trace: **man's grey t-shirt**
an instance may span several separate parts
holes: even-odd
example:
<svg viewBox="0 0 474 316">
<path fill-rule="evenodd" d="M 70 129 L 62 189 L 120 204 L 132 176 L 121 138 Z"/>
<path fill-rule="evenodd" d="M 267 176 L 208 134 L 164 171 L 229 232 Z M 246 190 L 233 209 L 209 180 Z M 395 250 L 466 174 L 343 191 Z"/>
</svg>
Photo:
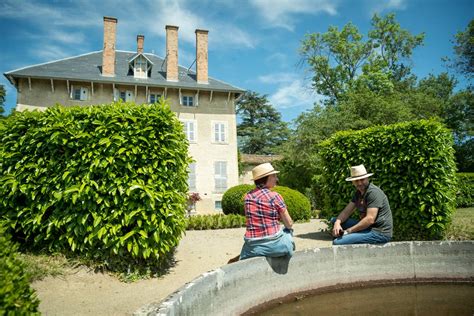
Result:
<svg viewBox="0 0 474 316">
<path fill-rule="evenodd" d="M 384 192 L 380 188 L 370 182 L 364 195 L 363 195 L 357 190 L 352 199 L 359 211 L 363 213 L 367 211 L 368 208 L 378 208 L 377 216 L 374 223 L 370 228 L 377 232 L 378 232 L 391 238 L 393 234 L 393 222 L 392 215 L 388 199 Z"/>
</svg>

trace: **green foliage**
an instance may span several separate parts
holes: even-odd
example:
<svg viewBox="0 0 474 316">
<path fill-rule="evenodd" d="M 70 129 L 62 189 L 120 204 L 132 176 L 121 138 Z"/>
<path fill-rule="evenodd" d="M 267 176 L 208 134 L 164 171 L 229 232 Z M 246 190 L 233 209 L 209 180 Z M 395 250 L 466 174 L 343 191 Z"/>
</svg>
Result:
<svg viewBox="0 0 474 316">
<path fill-rule="evenodd" d="M 39 302 L 34 291 L 29 284 L 28 274 L 25 273 L 25 266 L 23 262 L 17 258 L 18 253 L 16 253 L 18 247 L 10 241 L 10 236 L 7 235 L 4 227 L 0 226 L 0 315 L 39 315 L 38 308 Z"/>
<path fill-rule="evenodd" d="M 311 205 L 307 197 L 295 190 L 281 186 L 277 186 L 271 190 L 277 192 L 283 197 L 289 213 L 291 217 L 294 221 L 301 220 L 309 220 L 311 217 Z M 232 187 L 225 192 L 222 199 L 222 206 L 224 214 L 234 214 L 245 215 L 244 206 L 244 198 L 246 193 L 255 188 L 254 185 L 243 184 Z"/>
<path fill-rule="evenodd" d="M 396 124 L 389 126 L 379 126 L 355 132 L 339 132 L 321 144 L 321 150 L 324 173 L 322 179 L 324 195 L 323 208 L 323 215 L 327 217 L 337 215 L 350 200 L 354 189 L 350 183 L 345 181 L 351 165 L 364 164 L 369 171 L 374 173 L 372 181 L 381 188 L 389 198 L 394 220 L 394 240 L 420 240 L 441 239 L 454 209 L 455 177 L 455 169 L 452 145 L 453 141 L 451 133 L 439 122 L 422 120 L 413 122 Z"/>
<path fill-rule="evenodd" d="M 287 124 L 281 120 L 281 114 L 274 109 L 272 105 L 268 103 L 267 96 L 260 96 L 255 92 L 247 91 L 237 104 L 237 114 L 240 116 L 241 120 L 237 127 L 237 134 L 239 137 L 240 148 L 243 153 L 250 154 L 273 154 L 277 152 L 280 145 L 288 139 L 290 133 Z"/>
<path fill-rule="evenodd" d="M 245 215 L 244 208 L 244 197 L 246 193 L 255 188 L 255 185 L 247 184 L 243 184 L 232 187 L 225 191 L 222 198 L 222 207 L 223 213 L 227 215 L 232 214 L 238 214 L 243 216 Z"/>
<path fill-rule="evenodd" d="M 187 187 L 188 145 L 180 123 L 167 104 L 163 101 L 152 106 L 123 103 L 85 107 L 53 107 L 44 112 L 28 112 L 18 113 L 4 120 L 0 128 L 0 196 L 1 216 L 6 222 L 13 237 L 26 248 L 46 249 L 50 252 L 70 253 L 103 263 L 104 267 L 113 270 L 158 268 L 161 259 L 165 260 L 178 243 L 185 228 L 185 208 Z"/>
<path fill-rule="evenodd" d="M 246 221 L 245 216 L 234 214 L 223 215 L 221 214 L 215 214 L 211 215 L 198 215 L 192 216 L 187 219 L 187 230 L 200 230 L 215 229 L 234 228 L 245 227 Z"/>
<path fill-rule="evenodd" d="M 456 203 L 456 207 L 460 208 L 463 207 L 474 207 L 474 173 L 459 173 L 455 176 L 457 176 L 457 180 Z"/>
<path fill-rule="evenodd" d="M 455 150 L 455 154 L 458 170 L 460 172 L 474 172 L 474 138 L 472 138 L 459 144 L 455 144 L 454 148 Z"/>
<path fill-rule="evenodd" d="M 457 33 L 455 39 L 454 51 L 456 55 L 456 58 L 453 62 L 452 66 L 456 69 L 462 74 L 466 75 L 468 78 L 472 79 L 474 72 L 474 19 L 469 22 L 469 23 L 465 30 Z"/>
<path fill-rule="evenodd" d="M 389 14 L 384 17 L 374 15 L 372 19 L 372 29 L 368 33 L 367 40 L 363 40 L 363 36 L 352 23 L 348 23 L 340 31 L 337 27 L 331 26 L 326 33 L 315 33 L 307 34 L 300 47 L 300 54 L 304 63 L 306 63 L 313 74 L 313 86 L 316 92 L 327 97 L 327 104 L 334 104 L 345 98 L 345 94 L 356 86 L 362 85 L 374 91 L 388 92 L 392 90 L 395 83 L 401 81 L 410 74 L 409 58 L 416 47 L 422 44 L 425 34 L 412 35 L 406 30 L 402 29 L 396 20 L 394 14 Z"/>
<path fill-rule="evenodd" d="M 5 89 L 3 85 L 0 85 L 0 119 L 2 114 L 3 116 L 4 110 L 4 105 L 6 94 L 6 93 Z"/>
<path fill-rule="evenodd" d="M 287 207 L 288 211 L 290 215 L 294 221 L 306 220 L 310 219 L 312 214 L 311 211 L 311 205 L 309 200 L 306 196 L 299 192 L 290 188 L 282 186 L 277 186 L 271 190 L 280 194 L 283 198 Z"/>
</svg>

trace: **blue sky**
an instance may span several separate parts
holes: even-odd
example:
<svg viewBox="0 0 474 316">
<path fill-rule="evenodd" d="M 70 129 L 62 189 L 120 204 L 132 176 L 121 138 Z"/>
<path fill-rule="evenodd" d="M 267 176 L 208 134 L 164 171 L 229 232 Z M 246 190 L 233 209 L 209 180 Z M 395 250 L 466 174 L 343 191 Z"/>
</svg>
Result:
<svg viewBox="0 0 474 316">
<path fill-rule="evenodd" d="M 209 76 L 239 87 L 267 95 L 272 105 L 281 113 L 284 121 L 290 121 L 306 110 L 310 109 L 318 97 L 310 90 L 309 74 L 299 64 L 298 48 L 306 33 L 326 32 L 330 25 L 341 27 L 352 21 L 365 36 L 370 28 L 370 19 L 374 13 L 386 14 L 394 11 L 401 26 L 413 34 L 426 33 L 424 45 L 416 49 L 412 59 L 415 73 L 420 79 L 430 73 L 437 74 L 446 70 L 440 58 L 452 55 L 452 41 L 456 33 L 466 28 L 470 20 L 474 18 L 474 0 L 235 0 L 184 0 L 180 1 L 152 0 L 115 1 L 79 0 L 72 1 L 1 0 L 0 5 L 0 28 L 2 32 L 0 51 L 0 73 L 27 66 L 101 50 L 103 38 L 103 15 L 118 18 L 117 35 L 117 49 L 136 51 L 136 34 L 145 34 L 144 52 L 152 52 L 163 57 L 165 49 L 165 24 L 179 26 L 179 64 L 188 68 L 195 59 L 195 29 L 209 29 Z M 16 90 L 2 74 L 0 81 L 6 88 L 7 94 L 5 109 L 8 114 L 16 103 Z"/>
</svg>

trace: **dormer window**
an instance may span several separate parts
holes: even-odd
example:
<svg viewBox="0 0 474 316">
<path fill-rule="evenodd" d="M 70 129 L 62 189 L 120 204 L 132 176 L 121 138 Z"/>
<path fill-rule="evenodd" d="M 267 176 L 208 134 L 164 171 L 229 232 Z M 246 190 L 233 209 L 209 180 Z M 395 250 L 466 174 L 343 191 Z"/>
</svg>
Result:
<svg viewBox="0 0 474 316">
<path fill-rule="evenodd" d="M 150 59 L 148 59 L 145 55 L 140 53 L 141 54 L 137 54 L 130 59 L 129 62 L 130 71 L 133 72 L 134 78 L 148 78 L 148 74 L 152 68 L 153 64 Z"/>
<path fill-rule="evenodd" d="M 147 71 L 148 67 L 147 62 L 142 56 L 140 56 L 134 60 L 134 77 L 139 78 L 147 78 Z"/>
</svg>

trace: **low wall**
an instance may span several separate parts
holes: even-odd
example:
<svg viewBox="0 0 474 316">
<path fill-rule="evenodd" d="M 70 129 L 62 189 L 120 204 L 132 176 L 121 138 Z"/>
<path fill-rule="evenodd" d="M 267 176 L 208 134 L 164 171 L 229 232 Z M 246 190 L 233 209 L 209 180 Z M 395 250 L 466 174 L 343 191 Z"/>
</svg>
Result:
<svg viewBox="0 0 474 316">
<path fill-rule="evenodd" d="M 339 285 L 367 282 L 406 280 L 461 279 L 474 280 L 474 241 L 457 242 L 453 241 L 415 242 L 394 242 L 379 246 L 373 245 L 355 245 L 330 247 L 296 252 L 290 260 L 279 258 L 254 258 L 227 265 L 213 271 L 204 274 L 187 284 L 171 295 L 160 304 L 149 304 L 136 311 L 134 315 L 239 315 L 253 307 L 290 294 Z"/>
</svg>

